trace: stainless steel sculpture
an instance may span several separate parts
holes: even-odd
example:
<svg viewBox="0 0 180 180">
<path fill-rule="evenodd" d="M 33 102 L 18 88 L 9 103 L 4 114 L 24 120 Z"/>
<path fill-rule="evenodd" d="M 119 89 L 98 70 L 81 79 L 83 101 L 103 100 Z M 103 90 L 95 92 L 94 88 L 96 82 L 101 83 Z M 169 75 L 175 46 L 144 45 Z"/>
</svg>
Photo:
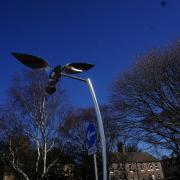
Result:
<svg viewBox="0 0 180 180">
<path fill-rule="evenodd" d="M 52 69 L 46 60 L 43 59 L 38 57 L 26 54 L 18 53 L 14 53 L 13 51 L 12 55 L 23 64 L 33 69 L 45 69 L 49 71 L 49 83 L 46 89 L 46 92 L 49 94 L 53 94 L 56 90 L 56 85 L 60 78 L 62 73 L 71 74 L 75 74 L 83 72 L 88 70 L 94 66 L 93 64 L 81 63 L 70 63 L 63 66 L 59 65 Z"/>
</svg>

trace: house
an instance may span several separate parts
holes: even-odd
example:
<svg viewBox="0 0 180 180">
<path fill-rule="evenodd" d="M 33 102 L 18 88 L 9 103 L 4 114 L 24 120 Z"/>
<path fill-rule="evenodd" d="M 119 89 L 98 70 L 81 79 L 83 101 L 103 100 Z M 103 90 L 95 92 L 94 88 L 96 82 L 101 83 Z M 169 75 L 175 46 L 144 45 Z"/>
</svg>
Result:
<svg viewBox="0 0 180 180">
<path fill-rule="evenodd" d="M 175 180 L 178 179 L 176 180 L 180 179 L 180 165 L 177 157 L 165 157 L 167 158 L 163 158 L 161 161 L 162 166 L 164 174 L 165 179 L 171 179 Z"/>
<path fill-rule="evenodd" d="M 151 155 L 145 152 L 126 152 L 122 157 L 122 153 L 118 152 L 119 153 L 114 154 L 116 161 L 112 162 L 109 169 L 109 179 L 112 180 L 128 179 L 129 180 L 144 180 L 163 179 L 164 177 L 162 169 L 161 162 L 157 159 Z"/>
<path fill-rule="evenodd" d="M 15 180 L 15 177 L 12 175 L 5 175 L 3 178 L 3 180 Z"/>
</svg>

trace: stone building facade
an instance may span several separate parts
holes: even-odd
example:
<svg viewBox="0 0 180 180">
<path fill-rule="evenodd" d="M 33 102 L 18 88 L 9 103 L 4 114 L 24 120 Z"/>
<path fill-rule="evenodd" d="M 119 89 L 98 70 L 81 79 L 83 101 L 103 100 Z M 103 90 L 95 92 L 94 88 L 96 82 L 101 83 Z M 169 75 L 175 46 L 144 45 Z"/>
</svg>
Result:
<svg viewBox="0 0 180 180">
<path fill-rule="evenodd" d="M 126 153 L 126 155 L 124 163 L 122 163 L 121 158 L 118 158 L 119 162 L 112 163 L 110 166 L 109 173 L 109 179 L 112 180 L 128 179 L 129 180 L 153 180 L 163 179 L 164 177 L 161 164 L 160 161 L 151 155 L 147 153 L 143 152 L 133 152 L 131 153 Z"/>
</svg>

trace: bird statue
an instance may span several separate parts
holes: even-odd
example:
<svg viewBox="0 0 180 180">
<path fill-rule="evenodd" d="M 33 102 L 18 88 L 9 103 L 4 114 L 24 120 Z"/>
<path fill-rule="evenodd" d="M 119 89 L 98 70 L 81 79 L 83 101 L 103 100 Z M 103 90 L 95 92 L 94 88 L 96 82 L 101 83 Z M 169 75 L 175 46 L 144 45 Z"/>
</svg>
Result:
<svg viewBox="0 0 180 180">
<path fill-rule="evenodd" d="M 83 63 L 69 63 L 65 65 L 61 66 L 62 65 L 57 65 L 56 67 L 52 68 L 47 61 L 41 58 L 31 55 L 27 54 L 19 53 L 12 52 L 12 55 L 19 61 L 26 66 L 32 69 L 45 69 L 48 73 L 49 82 L 48 85 L 45 90 L 49 94 L 53 94 L 56 90 L 56 85 L 58 82 L 62 74 L 62 73 L 67 74 L 75 74 L 80 73 L 86 71 L 90 69 L 95 66 L 93 64 Z"/>
</svg>

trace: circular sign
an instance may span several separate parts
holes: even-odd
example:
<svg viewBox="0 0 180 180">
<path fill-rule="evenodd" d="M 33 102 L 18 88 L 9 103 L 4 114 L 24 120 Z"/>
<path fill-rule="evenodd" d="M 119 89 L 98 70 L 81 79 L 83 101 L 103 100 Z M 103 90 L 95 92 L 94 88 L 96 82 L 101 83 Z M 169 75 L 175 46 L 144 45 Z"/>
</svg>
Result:
<svg viewBox="0 0 180 180">
<path fill-rule="evenodd" d="M 96 137 L 95 126 L 93 124 L 89 124 L 87 128 L 87 131 L 86 136 L 88 149 L 94 146 L 95 146 L 96 141 Z"/>
</svg>

